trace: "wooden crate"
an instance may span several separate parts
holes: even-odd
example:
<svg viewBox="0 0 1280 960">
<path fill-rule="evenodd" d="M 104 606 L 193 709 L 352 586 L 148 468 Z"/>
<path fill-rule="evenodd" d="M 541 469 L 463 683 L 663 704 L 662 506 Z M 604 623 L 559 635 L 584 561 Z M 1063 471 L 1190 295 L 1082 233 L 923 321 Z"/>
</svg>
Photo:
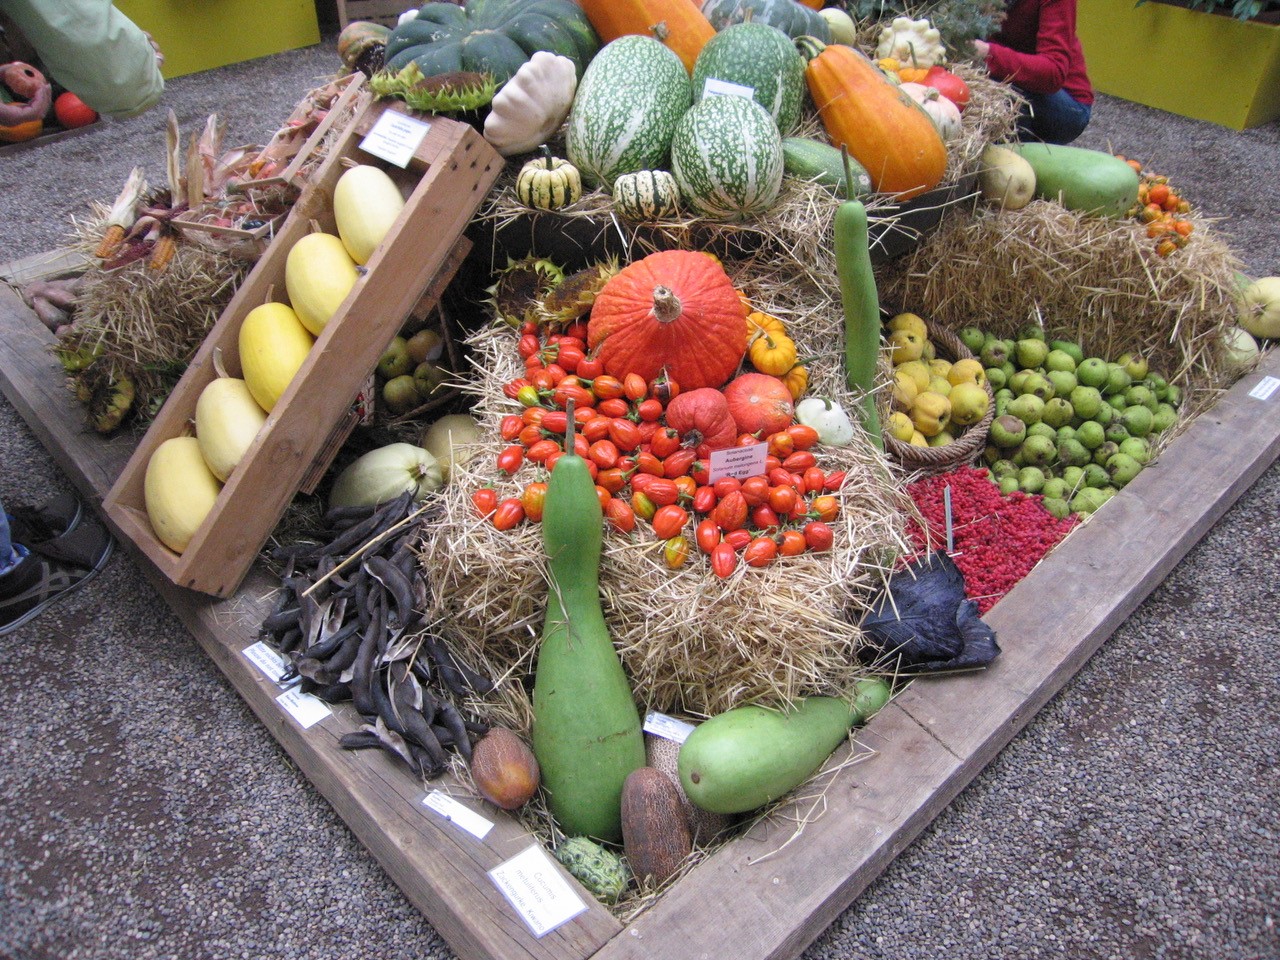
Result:
<svg viewBox="0 0 1280 960">
<path fill-rule="evenodd" d="M 428 131 L 405 169 L 398 169 L 361 150 L 359 144 L 386 110 L 408 113 L 402 104 L 388 105 L 365 94 L 352 122 L 300 196 L 270 247 L 234 296 L 107 496 L 103 506 L 111 523 L 173 583 L 222 598 L 234 592 L 297 491 L 315 483 L 354 424 L 349 415 L 352 401 L 404 320 L 428 288 L 439 291 L 461 259 L 455 253 L 464 231 L 505 162 L 470 125 L 440 117 L 430 117 Z M 201 390 L 216 377 L 213 357 L 219 353 L 229 375 L 240 376 L 237 341 L 245 315 L 264 302 L 285 300 L 284 267 L 289 248 L 316 225 L 333 234 L 332 189 L 344 169 L 343 159 L 381 165 L 410 192 L 404 211 L 308 354 L 308 358 L 270 415 L 245 457 L 224 486 L 213 509 L 182 554 L 175 553 L 156 538 L 144 509 L 143 480 L 149 457 L 163 441 L 187 431 Z"/>
<path fill-rule="evenodd" d="M 394 28 L 400 15 L 406 11 L 419 9 L 421 4 L 403 0 L 337 0 L 337 9 L 340 28 L 344 28 L 352 21 L 370 21 Z"/>
</svg>

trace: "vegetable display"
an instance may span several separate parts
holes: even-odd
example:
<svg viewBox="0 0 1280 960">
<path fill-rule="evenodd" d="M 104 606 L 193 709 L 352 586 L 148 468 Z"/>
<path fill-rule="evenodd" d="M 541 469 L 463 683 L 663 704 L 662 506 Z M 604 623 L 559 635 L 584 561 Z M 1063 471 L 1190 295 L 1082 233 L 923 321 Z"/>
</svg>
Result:
<svg viewBox="0 0 1280 960">
<path fill-rule="evenodd" d="M 582 190 L 581 178 L 577 168 L 567 160 L 552 156 L 544 145 L 544 156 L 526 162 L 518 174 L 515 187 L 516 195 L 523 204 L 542 210 L 555 210 L 571 205 L 580 198 Z"/>
</svg>

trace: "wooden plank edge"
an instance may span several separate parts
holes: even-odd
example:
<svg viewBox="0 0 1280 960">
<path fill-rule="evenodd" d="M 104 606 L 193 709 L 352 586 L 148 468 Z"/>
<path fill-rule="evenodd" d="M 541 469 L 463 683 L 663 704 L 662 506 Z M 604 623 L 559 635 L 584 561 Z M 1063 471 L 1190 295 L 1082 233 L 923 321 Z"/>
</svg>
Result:
<svg viewBox="0 0 1280 960">
<path fill-rule="evenodd" d="M 1095 614 L 1028 690 L 1019 690 L 1003 712 L 992 709 L 986 692 L 977 690 L 997 670 L 914 683 L 863 730 L 862 738 L 883 743 L 867 772 L 889 769 L 891 777 L 861 777 L 861 766 L 846 772 L 848 783 L 826 795 L 826 811 L 816 828 L 802 831 L 767 860 L 753 862 L 748 842 L 758 851 L 779 846 L 778 826 L 762 828 L 722 848 L 689 873 L 675 888 L 600 951 L 593 960 L 712 956 L 724 930 L 751 931 L 746 940 L 733 943 L 735 960 L 791 958 L 802 952 L 1034 717 L 1207 531 L 1280 454 L 1280 398 L 1275 397 L 1261 433 L 1249 393 L 1265 376 L 1280 377 L 1280 352 L 1273 351 L 1171 445 L 1163 462 L 1175 468 L 1179 459 L 1202 462 L 1215 433 L 1247 421 L 1253 425 L 1251 452 L 1218 468 L 1221 489 L 1175 533 L 1164 528 L 1144 541 L 1153 552 L 1143 570 L 1128 578 L 1110 577 L 1103 581 L 1117 590 L 1096 592 Z M 1096 556 L 1101 540 L 1118 535 L 1103 514 L 1067 539 L 1054 557 L 1020 585 L 985 618 L 995 629 L 1013 629 L 1018 614 L 1030 609 L 1034 592 L 1050 594 L 1070 553 Z M 877 816 L 872 816 L 884 790 L 880 781 L 905 776 L 912 780 L 915 805 L 908 809 L 881 804 Z M 1155 484 L 1183 484 L 1173 471 L 1150 470 L 1116 497 L 1138 505 Z M 835 856 L 842 856 L 850 871 L 843 879 L 823 868 Z M 777 814 L 782 824 L 798 810 L 790 804 Z M 931 780 L 928 790 L 919 790 L 921 776 Z M 1076 617 L 1067 628 L 1077 628 L 1085 622 Z M 969 740 L 952 736 L 952 731 L 964 731 Z M 833 762 L 849 757 L 844 747 Z M 1047 623 L 1062 611 L 1044 614 Z M 1008 674 L 1005 657 L 996 662 Z"/>
<path fill-rule="evenodd" d="M 254 640 L 263 605 L 275 586 L 257 563 L 233 600 L 221 601 L 175 586 L 101 510 L 101 501 L 131 454 L 137 438 L 121 434 L 109 440 L 82 428 L 69 427 L 83 418 L 78 403 L 63 385 L 60 367 L 46 348 L 52 337 L 23 303 L 6 291 L 0 289 L 0 387 L 88 504 L 94 505 L 147 578 L 261 722 L 392 879 L 461 957 L 488 960 L 582 960 L 622 929 L 619 921 L 588 896 L 588 912 L 538 940 L 512 912 L 495 913 L 490 902 L 499 895 L 486 878 L 461 874 L 455 860 L 444 859 L 438 869 L 426 861 L 426 852 L 450 835 L 415 808 L 412 798 L 388 806 L 351 786 L 351 770 L 365 771 L 373 757 L 356 758 L 309 737 L 274 701 L 275 687 L 241 654 Z M 485 842 L 496 864 L 525 848 L 511 844 L 525 833 L 516 820 L 490 807 L 483 813 L 496 824 L 496 834 Z M 385 824 L 417 818 L 390 836 Z M 404 785 L 413 780 L 405 771 L 392 771 Z M 447 783 L 470 796 L 470 790 L 451 780 Z"/>
</svg>

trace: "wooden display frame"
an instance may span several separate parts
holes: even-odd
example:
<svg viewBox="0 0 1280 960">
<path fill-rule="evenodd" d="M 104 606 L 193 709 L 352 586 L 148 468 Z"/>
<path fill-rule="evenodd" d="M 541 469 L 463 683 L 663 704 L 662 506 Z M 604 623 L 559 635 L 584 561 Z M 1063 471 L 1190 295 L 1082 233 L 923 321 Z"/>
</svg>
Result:
<svg viewBox="0 0 1280 960">
<path fill-rule="evenodd" d="M 234 593 L 296 493 L 313 485 L 354 426 L 348 410 L 376 362 L 426 290 L 441 292 L 462 258 L 455 254 L 465 229 L 505 163 L 472 126 L 448 118 L 415 116 L 429 125 L 404 171 L 382 163 L 410 192 L 403 212 L 311 349 L 304 364 L 269 415 L 262 430 L 224 486 L 210 514 L 180 555 L 158 540 L 146 515 L 143 488 L 146 466 L 158 445 L 187 431 L 200 393 L 216 376 L 215 355 L 231 376 L 240 376 L 237 341 L 242 321 L 253 308 L 272 300 L 285 302 L 285 260 L 294 243 L 315 227 L 336 234 L 331 195 L 347 161 L 379 163 L 359 145 L 386 111 L 410 114 L 399 102 L 377 101 L 365 93 L 352 122 L 302 191 L 271 245 L 236 292 L 106 497 L 104 508 L 113 525 L 173 583 L 222 598 Z"/>
<path fill-rule="evenodd" d="M 143 565 L 160 592 L 274 737 L 451 948 L 464 960 L 677 960 L 701 956 L 732 956 L 737 960 L 781 960 L 799 955 L 1019 732 L 1280 453 L 1280 389 L 1258 389 L 1265 379 L 1280 380 L 1280 352 L 1274 351 L 1181 434 L 1159 460 L 1106 504 L 1101 519 L 1081 526 L 984 618 L 998 633 L 1004 653 L 984 672 L 914 682 L 859 733 L 860 741 L 878 755 L 839 772 L 825 791 L 823 814 L 796 836 L 794 819 L 804 808 L 785 806 L 699 863 L 635 920 L 624 925 L 583 892 L 587 911 L 541 938 L 533 936 L 496 889 L 486 872 L 536 842 L 515 819 L 476 799 L 467 787 L 448 778 L 432 783 L 496 824 L 484 841 L 475 839 L 420 805 L 424 786 L 384 756 L 342 751 L 336 741 L 357 723 L 347 707 L 305 730 L 277 704 L 278 688 L 244 657 L 277 585 L 259 563 L 232 600 L 221 601 L 180 589 L 149 564 Z M 49 350 L 53 338 L 11 291 L 0 290 L 0 387 L 84 496 L 95 503 L 109 490 L 133 450 L 131 437 L 104 439 L 82 428 L 83 412 L 63 385 L 61 373 Z M 832 763 L 849 756 L 842 746 Z"/>
</svg>

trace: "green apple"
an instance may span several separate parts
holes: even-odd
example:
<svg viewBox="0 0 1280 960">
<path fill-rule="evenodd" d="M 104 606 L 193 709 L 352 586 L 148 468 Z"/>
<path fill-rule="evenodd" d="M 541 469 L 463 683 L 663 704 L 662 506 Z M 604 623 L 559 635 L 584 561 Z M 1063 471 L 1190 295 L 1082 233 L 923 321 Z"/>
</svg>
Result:
<svg viewBox="0 0 1280 960">
<path fill-rule="evenodd" d="M 1094 387 L 1079 385 L 1069 392 L 1068 397 L 1076 414 L 1086 420 L 1093 420 L 1103 403 L 1101 393 Z"/>
<path fill-rule="evenodd" d="M 1072 512 L 1084 515 L 1090 515 L 1106 503 L 1106 498 L 1099 488 L 1085 487 L 1073 496 L 1069 503 Z"/>
<path fill-rule="evenodd" d="M 1034 369 L 1042 367 L 1050 351 L 1047 343 L 1041 338 L 1020 339 L 1016 342 L 1015 349 L 1016 362 L 1024 369 Z"/>
<path fill-rule="evenodd" d="M 992 367 L 984 369 L 987 380 L 993 391 L 999 390 L 1005 387 L 1007 383 L 1007 376 L 1002 365 L 1001 367 Z"/>
<path fill-rule="evenodd" d="M 1060 497 L 1046 497 L 1043 498 L 1042 504 L 1046 511 L 1056 519 L 1065 520 L 1071 515 L 1071 508 L 1068 502 L 1064 499 Z"/>
<path fill-rule="evenodd" d="M 1119 418 L 1122 424 L 1131 436 L 1144 437 L 1150 434 L 1154 421 L 1154 415 L 1151 410 L 1143 406 L 1133 406 L 1125 409 Z"/>
<path fill-rule="evenodd" d="M 1177 412 L 1170 404 L 1162 402 L 1158 404 L 1153 419 L 1152 432 L 1158 434 L 1168 430 L 1177 420 L 1178 416 Z"/>
<path fill-rule="evenodd" d="M 1124 486 L 1133 480 L 1142 471 L 1142 465 L 1133 457 L 1124 453 L 1117 453 L 1107 460 L 1105 467 L 1112 484 L 1119 488 Z"/>
<path fill-rule="evenodd" d="M 1058 452 L 1052 439 L 1042 436 L 1029 436 L 1022 445 L 1021 452 L 1025 466 L 1031 466 L 1046 467 L 1053 463 Z"/>
<path fill-rule="evenodd" d="M 1028 393 L 1014 397 L 1008 404 L 1007 412 L 1017 417 L 1029 426 L 1040 422 L 1044 407 L 1044 401 L 1033 394 Z"/>
<path fill-rule="evenodd" d="M 1130 437 L 1120 443 L 1119 452 L 1130 456 L 1142 465 L 1150 463 L 1152 453 L 1149 441 L 1145 438 L 1139 437 Z"/>
<path fill-rule="evenodd" d="M 1154 413 L 1158 404 L 1155 394 L 1147 387 L 1139 383 L 1134 383 L 1124 393 L 1127 406 L 1144 406 Z"/>
<path fill-rule="evenodd" d="M 1049 370 L 1045 375 L 1050 382 L 1054 389 L 1054 396 L 1067 398 L 1079 383 L 1074 373 L 1064 370 Z"/>
<path fill-rule="evenodd" d="M 1004 340 L 992 339 L 983 346 L 979 356 L 984 367 L 994 367 L 999 366 L 1010 359 L 1011 353 Z"/>
<path fill-rule="evenodd" d="M 1124 353 L 1115 361 L 1126 369 L 1133 380 L 1140 381 L 1146 378 L 1149 370 L 1148 361 L 1141 356 L 1133 353 Z"/>
<path fill-rule="evenodd" d="M 1002 479 L 1007 476 L 1012 476 L 1016 475 L 1019 469 L 1010 459 L 1000 459 L 991 465 L 990 471 L 992 476 L 997 480 Z"/>
<path fill-rule="evenodd" d="M 1019 483 L 1017 475 L 1002 477 L 998 482 L 998 488 L 1001 494 L 1007 496 L 1019 490 Z"/>
<path fill-rule="evenodd" d="M 978 354 L 986 343 L 987 336 L 981 328 L 974 326 L 966 326 L 960 330 L 958 334 L 959 338 L 971 352 Z"/>
<path fill-rule="evenodd" d="M 1043 341 L 1046 339 L 1043 327 L 1038 323 L 1032 322 L 1028 322 L 1018 329 L 1017 335 L 1017 339 L 1031 339 Z"/>
<path fill-rule="evenodd" d="M 1103 465 L 1095 463 L 1089 463 L 1084 468 L 1084 483 L 1086 487 L 1100 488 L 1107 485 L 1110 481 L 1110 477 Z"/>
<path fill-rule="evenodd" d="M 1070 402 L 1060 397 L 1053 397 L 1046 401 L 1041 420 L 1055 429 L 1068 425 L 1073 420 L 1074 412 Z"/>
<path fill-rule="evenodd" d="M 1040 492 L 1042 496 L 1048 499 L 1054 498 L 1065 499 L 1068 488 L 1064 479 L 1059 476 L 1047 478 Z"/>
<path fill-rule="evenodd" d="M 1118 417 L 1107 425 L 1104 430 L 1106 440 L 1118 444 L 1131 436 L 1128 430 Z"/>
<path fill-rule="evenodd" d="M 1051 349 L 1045 359 L 1044 366 L 1048 371 L 1063 371 L 1073 374 L 1077 367 L 1077 362 L 1071 354 L 1059 349 Z"/>
<path fill-rule="evenodd" d="M 1027 437 L 1044 437 L 1057 444 L 1057 432 L 1056 428 L 1042 421 L 1028 426 L 1027 431 Z"/>
<path fill-rule="evenodd" d="M 1107 363 L 1108 374 L 1106 383 L 1101 388 L 1104 394 L 1111 396 L 1123 393 L 1132 383 L 1132 378 L 1125 368 L 1117 363 Z"/>
<path fill-rule="evenodd" d="M 1040 492 L 1044 485 L 1046 478 L 1043 470 L 1036 466 L 1028 466 L 1020 469 L 1017 475 L 1018 488 L 1025 493 L 1032 494 Z"/>
<path fill-rule="evenodd" d="M 1073 494 L 1084 485 L 1084 470 L 1082 466 L 1078 466 L 1068 465 L 1061 470 L 1061 478 L 1066 487 L 1068 497 Z"/>
<path fill-rule="evenodd" d="M 992 443 L 1005 451 L 1016 447 L 1024 441 L 1026 434 L 1026 424 L 1016 416 L 1008 415 L 1002 415 L 994 419 L 989 430 L 989 437 Z"/>
<path fill-rule="evenodd" d="M 1059 443 L 1057 450 L 1058 461 L 1065 466 L 1077 466 L 1082 467 L 1092 461 L 1091 453 L 1076 439 L 1070 439 Z"/>
<path fill-rule="evenodd" d="M 377 373 L 386 381 L 412 372 L 414 363 L 405 338 L 398 335 L 393 337 L 390 343 L 377 362 Z"/>
<path fill-rule="evenodd" d="M 1102 425 L 1092 420 L 1087 420 L 1076 429 L 1076 439 L 1088 450 L 1095 450 L 1105 442 L 1105 431 Z"/>
</svg>

